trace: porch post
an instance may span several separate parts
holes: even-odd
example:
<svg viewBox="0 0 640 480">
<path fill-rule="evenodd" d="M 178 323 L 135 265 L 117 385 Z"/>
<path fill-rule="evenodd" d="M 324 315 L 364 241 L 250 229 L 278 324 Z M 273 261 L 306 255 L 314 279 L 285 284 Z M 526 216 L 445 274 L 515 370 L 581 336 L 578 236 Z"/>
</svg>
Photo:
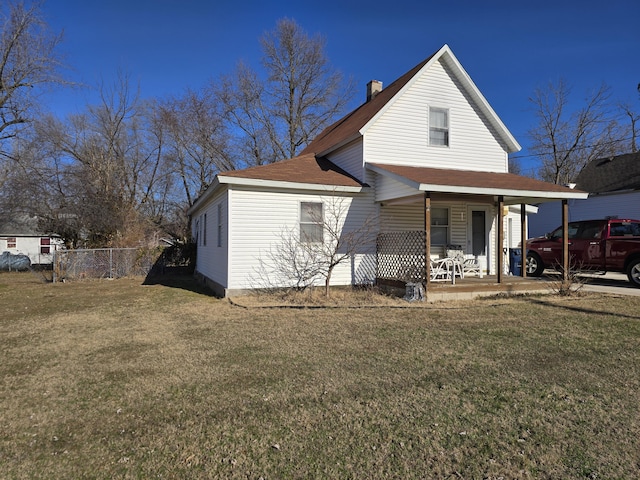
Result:
<svg viewBox="0 0 640 480">
<path fill-rule="evenodd" d="M 569 275 L 569 254 L 568 231 L 568 200 L 563 198 L 562 203 L 562 232 L 563 230 L 562 245 L 563 250 L 562 257 L 563 279 L 563 284 L 568 283 Z"/>
<path fill-rule="evenodd" d="M 424 221 L 425 243 L 424 247 L 425 253 L 425 265 L 424 269 L 425 275 L 425 293 L 427 296 L 430 286 L 430 243 L 431 245 L 430 237 L 431 215 L 431 201 L 430 192 L 425 192 L 424 197 Z"/>
<path fill-rule="evenodd" d="M 504 255 L 503 251 L 504 241 L 504 219 L 503 215 L 504 211 L 504 197 L 499 195 L 498 200 L 498 206 L 497 247 L 497 283 L 502 283 L 502 279 L 504 264 Z"/>
<path fill-rule="evenodd" d="M 521 212 L 521 271 L 521 275 L 524 279 L 526 276 L 526 255 L 527 227 L 526 204 L 520 204 Z"/>
</svg>

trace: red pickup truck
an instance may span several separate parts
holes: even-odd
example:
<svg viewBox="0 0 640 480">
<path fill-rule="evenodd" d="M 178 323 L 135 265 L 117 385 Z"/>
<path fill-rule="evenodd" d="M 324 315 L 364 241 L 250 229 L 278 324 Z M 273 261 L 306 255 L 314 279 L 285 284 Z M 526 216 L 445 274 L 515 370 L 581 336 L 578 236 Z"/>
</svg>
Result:
<svg viewBox="0 0 640 480">
<path fill-rule="evenodd" d="M 627 219 L 602 219 L 600 220 L 577 221 L 568 223 L 568 236 L 570 260 L 570 268 L 584 270 L 605 272 L 609 271 L 626 273 L 630 282 L 636 287 L 640 287 L 640 221 Z M 540 276 L 545 268 L 557 268 L 562 266 L 562 226 L 542 237 L 527 240 L 526 271 L 528 276 Z"/>
</svg>

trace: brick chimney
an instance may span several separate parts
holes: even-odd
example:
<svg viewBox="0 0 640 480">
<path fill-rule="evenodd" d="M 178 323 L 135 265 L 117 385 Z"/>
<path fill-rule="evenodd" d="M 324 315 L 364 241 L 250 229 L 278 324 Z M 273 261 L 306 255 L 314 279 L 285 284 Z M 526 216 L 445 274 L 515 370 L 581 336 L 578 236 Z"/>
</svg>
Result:
<svg viewBox="0 0 640 480">
<path fill-rule="evenodd" d="M 371 81 L 367 83 L 367 94 L 366 101 L 368 102 L 374 98 L 382 89 L 382 82 L 377 80 L 371 80 Z"/>
</svg>

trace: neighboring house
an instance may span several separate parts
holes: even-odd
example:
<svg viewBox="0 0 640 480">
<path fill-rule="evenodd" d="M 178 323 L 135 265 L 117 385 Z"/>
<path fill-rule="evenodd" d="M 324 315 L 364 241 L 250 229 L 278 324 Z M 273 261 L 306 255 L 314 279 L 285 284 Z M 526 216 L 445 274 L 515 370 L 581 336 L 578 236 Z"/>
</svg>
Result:
<svg viewBox="0 0 640 480">
<path fill-rule="evenodd" d="M 32 265 L 51 265 L 53 261 L 53 255 L 56 250 L 63 248 L 64 244 L 61 238 L 57 235 L 41 232 L 37 226 L 37 219 L 33 217 L 21 217 L 21 218 L 6 222 L 0 226 L 0 253 L 7 252 L 14 254 L 23 254 L 28 256 Z"/>
<path fill-rule="evenodd" d="M 445 255 L 447 245 L 454 244 L 480 260 L 485 273 L 502 275 L 504 248 L 517 245 L 523 237 L 520 209 L 530 204 L 559 199 L 584 198 L 586 194 L 564 187 L 508 173 L 508 154 L 519 150 L 520 146 L 487 102 L 447 45 L 385 88 L 375 80 L 367 85 L 367 102 L 326 129 L 305 148 L 298 157 L 273 164 L 218 174 L 213 183 L 189 210 L 198 247 L 196 271 L 219 295 L 228 295 L 261 286 L 256 269 L 274 260 L 269 254 L 282 240 L 282 232 L 307 231 L 309 219 L 304 213 L 310 209 L 320 212 L 336 201 L 346 208 L 341 220 L 344 232 L 356 229 L 368 219 L 373 219 L 378 237 L 393 238 L 394 232 L 415 232 L 422 235 L 421 260 Z M 360 249 L 349 262 L 338 267 L 332 277 L 332 285 L 367 283 L 383 277 L 380 271 L 381 243 L 374 241 Z M 394 252 L 409 248 L 402 239 L 407 235 L 399 235 Z M 271 277 L 272 284 L 285 286 L 283 280 Z"/>
<path fill-rule="evenodd" d="M 640 219 L 640 152 L 621 155 L 593 160 L 584 167 L 576 179 L 575 187 L 589 194 L 587 199 L 575 199 L 569 200 L 570 221 L 590 220 L 614 216 L 619 218 Z M 560 212 L 557 201 L 539 206 L 538 214 L 530 217 L 529 230 L 531 237 L 541 236 L 553 230 L 561 224 Z"/>
</svg>

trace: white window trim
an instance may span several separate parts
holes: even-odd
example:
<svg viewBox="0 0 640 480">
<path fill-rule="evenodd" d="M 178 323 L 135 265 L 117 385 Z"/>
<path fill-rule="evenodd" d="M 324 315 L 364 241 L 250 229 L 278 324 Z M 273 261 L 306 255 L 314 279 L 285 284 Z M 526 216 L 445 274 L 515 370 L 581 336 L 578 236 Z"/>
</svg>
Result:
<svg viewBox="0 0 640 480">
<path fill-rule="evenodd" d="M 435 105 L 429 105 L 427 111 L 428 122 L 427 129 L 427 144 L 432 147 L 441 148 L 450 148 L 451 144 L 451 108 L 443 107 Z M 432 109 L 446 112 L 447 118 L 447 126 L 446 130 L 447 134 L 447 141 L 446 145 L 434 144 L 431 141 L 431 111 Z"/>
<path fill-rule="evenodd" d="M 432 245 L 437 246 L 445 246 L 451 243 L 451 228 L 452 230 L 451 208 L 447 206 L 433 205 L 432 207 L 432 211 L 435 209 L 442 209 L 446 210 L 447 214 L 447 225 L 433 225 L 433 219 L 430 227 L 432 233 L 434 228 L 434 227 L 439 229 L 446 228 L 446 236 L 445 243 L 433 243 L 433 235 L 432 238 Z"/>
<path fill-rule="evenodd" d="M 298 226 L 299 224 L 299 238 L 301 243 L 317 243 L 319 244 L 324 242 L 324 231 L 323 227 L 324 217 L 324 203 L 320 201 L 300 201 L 299 203 Z M 322 218 L 316 222 L 304 222 L 302 218 L 303 208 L 303 204 L 316 204 L 321 206 L 321 214 Z M 316 241 L 308 241 L 304 238 L 302 225 L 318 225 L 322 228 L 321 232 L 322 238 Z"/>
</svg>

